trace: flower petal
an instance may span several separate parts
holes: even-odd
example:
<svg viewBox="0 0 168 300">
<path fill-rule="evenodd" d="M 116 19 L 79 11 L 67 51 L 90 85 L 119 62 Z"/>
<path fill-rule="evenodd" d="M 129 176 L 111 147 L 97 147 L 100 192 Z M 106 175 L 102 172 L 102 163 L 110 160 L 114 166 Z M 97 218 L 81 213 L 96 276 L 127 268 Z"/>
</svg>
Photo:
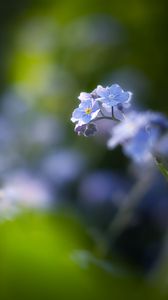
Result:
<svg viewBox="0 0 168 300">
<path fill-rule="evenodd" d="M 77 120 L 81 118 L 82 116 L 83 111 L 79 108 L 78 108 L 73 111 L 72 118 L 77 119 Z"/>
<path fill-rule="evenodd" d="M 79 100 L 84 101 L 88 100 L 92 98 L 90 94 L 90 93 L 81 92 L 78 98 Z"/>
<path fill-rule="evenodd" d="M 92 112 L 91 116 L 91 120 L 94 120 L 98 115 L 99 114 L 99 110 L 94 111 L 96 112 Z"/>
<path fill-rule="evenodd" d="M 130 94 L 127 92 L 123 92 L 118 95 L 116 95 L 116 98 L 115 96 L 117 102 L 119 103 L 122 102 L 128 101 L 130 97 Z"/>
<path fill-rule="evenodd" d="M 97 85 L 96 91 L 97 95 L 101 97 L 108 97 L 109 96 L 109 92 L 107 88 L 105 88 L 100 85 L 98 87 Z"/>
<path fill-rule="evenodd" d="M 92 108 L 92 112 L 99 111 L 100 111 L 100 107 L 98 101 L 95 101 Z"/>
<path fill-rule="evenodd" d="M 92 101 L 90 100 L 85 100 L 84 102 L 83 100 L 79 106 L 80 109 L 84 111 L 86 108 L 92 108 Z"/>
<path fill-rule="evenodd" d="M 91 120 L 91 115 L 89 114 L 83 114 L 82 118 L 83 124 L 86 124 L 90 122 Z"/>
<path fill-rule="evenodd" d="M 123 91 L 121 87 L 117 84 L 114 84 L 109 87 L 110 94 L 117 95 L 121 94 Z"/>
</svg>

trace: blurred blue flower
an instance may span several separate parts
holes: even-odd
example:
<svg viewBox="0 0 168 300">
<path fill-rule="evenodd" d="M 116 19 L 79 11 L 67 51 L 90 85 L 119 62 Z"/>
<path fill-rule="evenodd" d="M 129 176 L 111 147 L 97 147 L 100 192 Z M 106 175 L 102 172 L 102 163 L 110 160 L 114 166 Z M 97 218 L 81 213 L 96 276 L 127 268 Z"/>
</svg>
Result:
<svg viewBox="0 0 168 300">
<path fill-rule="evenodd" d="M 42 178 L 36 177 L 29 172 L 25 168 L 25 170 L 20 169 L 10 173 L 3 179 L 3 183 L 2 188 L 0 191 L 0 220 L 10 219 L 23 211 L 23 209 L 35 209 L 39 210 L 48 209 L 52 207 L 52 199 L 53 195 L 49 186 Z"/>
<path fill-rule="evenodd" d="M 118 206 L 123 201 L 125 196 L 128 192 L 130 190 L 131 184 L 130 180 L 126 177 L 120 174 L 111 172 L 110 170 L 97 170 L 93 172 L 84 177 L 80 185 L 79 190 L 80 199 L 87 205 L 89 204 L 91 205 L 104 204 L 105 202 L 109 202 L 114 204 Z"/>
<path fill-rule="evenodd" d="M 107 105 L 108 106 L 112 107 L 118 105 L 118 104 L 129 103 L 131 99 L 132 93 L 127 91 L 128 92 L 123 91 L 123 90 L 118 84 L 114 84 L 109 87 L 107 87 L 105 88 L 100 85 L 96 88 L 96 93 L 98 96 L 98 100 Z"/>
<path fill-rule="evenodd" d="M 79 125 L 81 126 L 81 125 L 89 123 L 91 121 L 96 118 L 100 110 L 99 103 L 91 98 L 88 100 L 82 101 L 80 105 L 79 104 L 79 108 L 75 109 L 72 115 L 71 121 L 74 122 L 78 122 Z"/>
<path fill-rule="evenodd" d="M 153 132 L 153 135 L 149 135 L 145 129 L 146 128 L 141 128 L 134 137 L 130 141 L 125 143 L 123 149 L 125 154 L 130 157 L 133 158 L 134 161 L 138 162 L 142 162 L 142 161 L 146 162 L 151 160 L 152 158 L 152 142 L 156 142 L 155 141 L 157 138 L 157 132 Z"/>
<path fill-rule="evenodd" d="M 112 132 L 112 136 L 108 142 L 109 148 L 113 149 L 118 145 L 122 145 L 125 153 L 127 155 L 137 162 L 147 162 L 151 160 L 153 151 L 156 144 L 162 134 L 162 131 L 166 126 L 167 119 L 163 115 L 155 113 L 150 112 L 142 113 L 131 112 L 124 121 L 113 127 Z"/>
<path fill-rule="evenodd" d="M 83 171 L 87 165 L 87 160 L 85 156 L 80 152 L 74 149 L 68 148 L 64 149 L 64 148 L 61 149 L 56 151 L 52 153 L 51 153 L 44 158 L 41 165 L 41 173 L 50 181 L 48 182 L 52 182 L 55 184 L 60 186 L 64 186 L 64 189 L 66 183 L 72 182 L 78 178 Z"/>
</svg>

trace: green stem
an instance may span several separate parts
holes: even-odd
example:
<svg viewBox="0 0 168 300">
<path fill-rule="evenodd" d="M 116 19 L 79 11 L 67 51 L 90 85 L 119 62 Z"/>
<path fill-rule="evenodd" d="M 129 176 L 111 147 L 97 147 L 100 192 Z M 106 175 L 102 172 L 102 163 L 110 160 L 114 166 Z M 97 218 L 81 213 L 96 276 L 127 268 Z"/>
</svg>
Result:
<svg viewBox="0 0 168 300">
<path fill-rule="evenodd" d="M 156 165 L 164 177 L 168 180 L 168 171 L 166 167 L 164 165 L 159 158 L 156 157 L 155 160 Z"/>
<path fill-rule="evenodd" d="M 151 183 L 153 180 L 153 172 L 147 172 L 142 178 L 137 181 L 137 182 L 131 190 L 126 196 L 123 200 L 123 202 L 114 218 L 113 219 L 109 227 L 109 233 L 112 234 L 113 240 L 120 235 L 123 230 L 130 222 L 133 217 L 134 211 L 136 207 L 148 190 L 151 185 Z"/>
</svg>

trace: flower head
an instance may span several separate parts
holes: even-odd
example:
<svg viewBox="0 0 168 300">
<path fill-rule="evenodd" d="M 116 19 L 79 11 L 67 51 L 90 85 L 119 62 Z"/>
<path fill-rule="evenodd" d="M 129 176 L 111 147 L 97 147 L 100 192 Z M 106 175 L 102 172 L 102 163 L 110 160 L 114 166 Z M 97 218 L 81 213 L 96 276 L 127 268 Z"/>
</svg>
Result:
<svg viewBox="0 0 168 300">
<path fill-rule="evenodd" d="M 112 149 L 119 145 L 121 145 L 125 154 L 131 158 L 137 163 L 143 163 L 150 162 L 154 157 L 158 158 L 158 154 L 167 157 L 168 137 L 168 119 L 160 113 L 144 112 L 146 113 L 138 113 L 133 111 L 129 113 L 126 109 L 130 107 L 130 102 L 132 95 L 132 93 L 128 91 L 124 91 L 118 84 L 113 84 L 104 88 L 100 85 L 90 93 L 81 92 L 78 98 L 81 101 L 79 107 L 75 109 L 72 115 L 71 121 L 75 123 L 75 131 L 78 135 L 89 136 L 94 136 L 101 127 L 103 123 L 100 122 L 100 126 L 96 127 L 98 121 L 103 120 L 114 121 L 111 124 L 112 135 L 108 142 L 108 147 Z"/>
<path fill-rule="evenodd" d="M 118 145 L 122 145 L 125 154 L 132 158 L 135 162 L 147 162 L 152 158 L 152 154 L 154 147 L 156 143 L 159 139 L 161 135 L 162 131 L 162 127 L 166 125 L 166 119 L 163 115 L 155 113 L 148 112 L 144 113 L 131 112 L 124 121 L 115 126 L 112 130 L 112 136 L 108 142 L 108 146 L 113 149 Z"/>
<path fill-rule="evenodd" d="M 78 122 L 78 125 L 88 124 L 91 121 L 96 118 L 100 110 L 100 108 L 98 102 L 90 98 L 90 99 L 83 101 L 82 100 L 78 108 L 74 110 L 74 111 L 72 115 L 71 121 L 75 123 L 76 122 Z"/>
<path fill-rule="evenodd" d="M 102 103 L 107 105 L 108 106 L 112 107 L 120 104 L 122 108 L 123 103 L 127 104 L 130 102 L 132 94 L 132 93 L 127 91 L 125 92 L 118 84 L 114 84 L 109 87 L 107 87 L 105 88 L 100 85 L 97 87 L 96 92 L 97 96 L 97 100 L 101 101 Z"/>
</svg>

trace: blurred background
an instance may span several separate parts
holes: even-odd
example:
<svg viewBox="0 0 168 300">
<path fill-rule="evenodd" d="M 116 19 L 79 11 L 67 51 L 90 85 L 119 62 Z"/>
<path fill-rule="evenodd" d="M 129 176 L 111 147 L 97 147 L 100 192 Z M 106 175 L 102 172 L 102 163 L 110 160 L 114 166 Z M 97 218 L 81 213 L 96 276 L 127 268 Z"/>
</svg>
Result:
<svg viewBox="0 0 168 300">
<path fill-rule="evenodd" d="M 103 122 L 101 135 L 94 138 L 77 137 L 70 120 L 73 109 L 78 105 L 77 97 L 81 91 L 91 92 L 98 84 L 107 85 L 118 83 L 125 89 L 133 92 L 133 107 L 168 113 L 167 96 L 167 54 L 168 50 L 167 35 L 167 1 L 134 0 L 104 2 L 100 0 L 60 0 L 23 1 L 1 0 L 0 7 L 0 185 L 0 291 L 2 300 L 25 299 L 106 299 L 110 298 L 119 299 L 168 299 L 168 259 L 167 255 L 168 217 L 168 184 L 153 166 L 138 166 L 130 162 L 123 154 L 120 148 L 113 151 L 107 150 L 106 143 L 107 124 Z M 129 198 L 133 199 L 131 206 L 117 221 L 118 211 Z"/>
</svg>

